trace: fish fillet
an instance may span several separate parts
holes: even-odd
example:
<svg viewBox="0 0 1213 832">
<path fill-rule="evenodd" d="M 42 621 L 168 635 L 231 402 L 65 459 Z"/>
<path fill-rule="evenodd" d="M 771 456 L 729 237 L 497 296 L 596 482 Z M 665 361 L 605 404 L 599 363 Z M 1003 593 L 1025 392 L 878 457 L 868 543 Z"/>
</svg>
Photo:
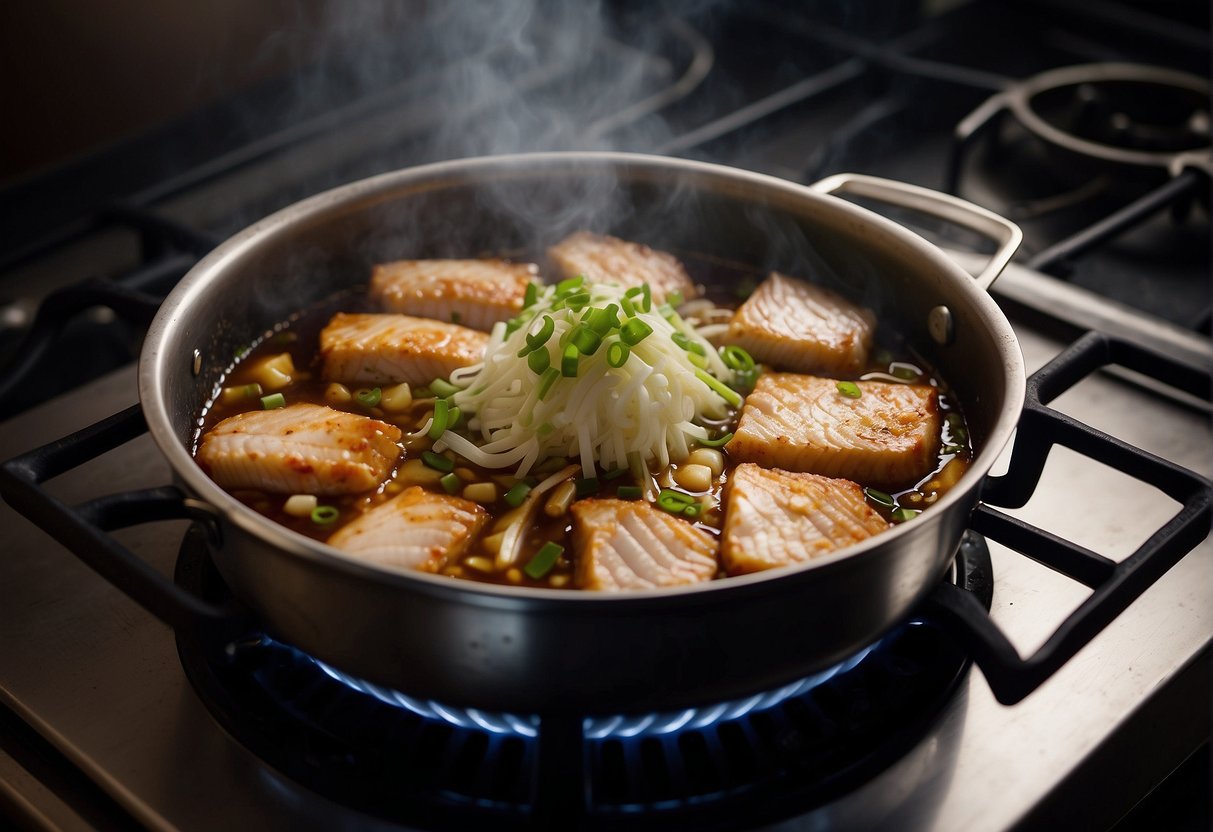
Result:
<svg viewBox="0 0 1213 832">
<path fill-rule="evenodd" d="M 796 374 L 768 373 L 760 376 L 753 392 L 746 397 L 735 434 L 728 446 L 729 456 L 738 461 L 755 462 L 765 466 L 846 478 L 870 486 L 893 489 L 911 486 L 934 469 L 941 428 L 937 391 L 932 386 L 865 381 L 855 382 L 862 395 L 852 399 L 840 393 L 836 380 Z"/>
<path fill-rule="evenodd" d="M 375 265 L 372 272 L 369 295 L 379 301 L 387 311 L 447 321 L 487 332 L 495 322 L 510 319 L 521 310 L 528 283 L 539 281 L 535 264 L 514 263 L 499 259 L 469 260 L 434 259 L 430 260 L 405 260 Z"/>
<path fill-rule="evenodd" d="M 724 342 L 744 347 L 757 361 L 788 371 L 856 375 L 866 367 L 876 323 L 874 314 L 823 287 L 773 271 L 736 312 L 729 325 Z"/>
<path fill-rule="evenodd" d="M 399 455 L 400 428 L 374 419 L 313 404 L 297 404 L 282 408 L 242 413 L 221 421 L 203 437 L 196 459 L 219 485 L 227 489 L 253 488 L 277 493 L 331 495 L 357 493 L 375 488 L 385 480 Z"/>
<path fill-rule="evenodd" d="M 385 568 L 403 571 L 418 570 L 434 572 L 450 561 L 458 559 L 488 520 L 488 513 L 478 504 L 458 497 L 430 492 L 417 485 L 362 515 L 337 531 L 328 540 L 329 544 L 357 558 Z"/>
<path fill-rule="evenodd" d="M 726 517 L 722 535 L 721 559 L 729 576 L 806 562 L 813 558 L 862 541 L 889 528 L 890 524 L 866 503 L 862 488 L 849 480 L 765 468 L 744 462 L 735 468 L 726 488 Z"/>
<path fill-rule="evenodd" d="M 580 588 L 610 591 L 647 589 L 696 583 L 713 579 L 717 570 L 716 552 L 717 542 L 713 535 L 654 507 L 647 502 L 610 499 L 587 499 L 573 503 L 573 539 L 575 550 L 576 582 Z"/>
<path fill-rule="evenodd" d="M 655 250 L 645 245 L 626 241 L 610 236 L 581 231 L 569 236 L 548 250 L 548 255 L 564 279 L 582 275 L 590 283 L 610 283 L 629 288 L 648 283 L 654 304 L 661 304 L 672 292 L 680 292 L 683 298 L 688 300 L 699 295 L 697 289 L 680 262 L 670 254 Z"/>
<path fill-rule="evenodd" d="M 447 378 L 453 370 L 482 361 L 488 338 L 487 334 L 461 326 L 428 319 L 392 314 L 361 314 L 337 313 L 320 333 L 320 349 L 323 360 L 322 375 L 326 380 L 370 384 L 393 384 L 405 382 L 416 385 L 427 384 L 436 378 Z"/>
</svg>

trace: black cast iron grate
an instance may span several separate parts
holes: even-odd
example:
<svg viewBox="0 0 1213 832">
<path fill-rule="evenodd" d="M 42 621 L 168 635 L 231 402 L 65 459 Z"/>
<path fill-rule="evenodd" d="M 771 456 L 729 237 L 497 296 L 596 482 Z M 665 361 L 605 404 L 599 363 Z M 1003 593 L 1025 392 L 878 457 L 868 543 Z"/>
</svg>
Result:
<svg viewBox="0 0 1213 832">
<path fill-rule="evenodd" d="M 588 826 L 691 824 L 696 828 L 714 828 L 787 815 L 821 804 L 866 781 L 903 754 L 927 730 L 968 667 L 968 658 L 936 623 L 914 617 L 844 663 L 781 689 L 742 700 L 672 713 L 580 719 L 576 739 L 557 759 L 546 759 L 543 717 L 478 712 L 421 701 L 356 680 L 256 630 L 218 650 L 182 632 L 177 645 L 188 678 L 220 724 L 237 740 L 292 780 L 359 811 L 395 822 L 453 824 L 463 821 L 527 824 L 539 819 Z M 177 580 L 185 589 L 218 604 L 231 601 L 211 563 L 200 531 L 188 533 L 178 559 Z M 951 580 L 989 608 L 992 584 L 988 548 L 979 536 L 969 533 L 961 545 Z M 553 770 L 585 772 L 574 793 L 551 794 L 548 778 Z"/>
</svg>

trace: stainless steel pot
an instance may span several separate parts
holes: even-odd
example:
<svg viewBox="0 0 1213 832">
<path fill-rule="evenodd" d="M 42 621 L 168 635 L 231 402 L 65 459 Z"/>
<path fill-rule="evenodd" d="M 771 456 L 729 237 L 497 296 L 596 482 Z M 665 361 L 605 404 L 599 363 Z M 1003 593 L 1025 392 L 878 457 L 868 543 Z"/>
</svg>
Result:
<svg viewBox="0 0 1213 832">
<path fill-rule="evenodd" d="M 236 596 L 261 616 L 272 634 L 355 676 L 447 703 L 524 712 L 621 712 L 719 701 L 780 684 L 835 663 L 898 624 L 947 572 L 983 479 L 1014 429 L 1023 402 L 1025 377 L 1016 340 L 1003 314 L 983 290 L 1019 242 L 1011 224 L 950 197 L 860 177 L 826 181 L 815 189 L 748 172 L 676 159 L 618 154 L 540 154 L 456 161 L 395 172 L 332 190 L 278 212 L 227 241 L 198 264 L 164 302 L 146 338 L 139 373 L 140 395 L 149 429 L 183 487 L 215 518 L 219 533 L 213 560 Z M 874 539 L 803 566 L 683 588 L 616 595 L 484 585 L 427 574 L 396 574 L 378 570 L 268 521 L 219 489 L 190 456 L 200 414 L 239 345 L 314 302 L 367 279 L 372 262 L 397 258 L 535 251 L 577 227 L 589 227 L 671 250 L 786 271 L 826 283 L 875 309 L 883 324 L 936 366 L 962 404 L 979 453 L 960 483 L 926 513 Z M 979 283 L 931 244 L 894 223 L 821 190 L 851 190 L 928 210 L 988 231 L 1000 239 L 1000 251 Z"/>
</svg>

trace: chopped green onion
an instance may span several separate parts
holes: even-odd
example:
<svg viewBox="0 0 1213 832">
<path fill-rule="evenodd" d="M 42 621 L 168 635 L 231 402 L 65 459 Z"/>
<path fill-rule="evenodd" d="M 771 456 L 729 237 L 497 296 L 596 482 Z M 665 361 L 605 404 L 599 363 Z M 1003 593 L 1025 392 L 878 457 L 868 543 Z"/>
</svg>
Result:
<svg viewBox="0 0 1213 832">
<path fill-rule="evenodd" d="M 891 367 L 890 373 L 899 379 L 908 380 L 916 380 L 921 376 L 921 372 L 911 366 L 902 364 Z"/>
<path fill-rule="evenodd" d="M 536 435 L 541 438 L 545 437 L 550 434 L 555 430 L 555 426 L 549 422 L 543 422 L 536 430 Z"/>
<path fill-rule="evenodd" d="M 439 482 L 448 494 L 455 494 L 462 488 L 462 480 L 455 473 L 448 473 L 440 478 Z"/>
<path fill-rule="evenodd" d="M 720 349 L 720 356 L 725 365 L 731 369 L 744 372 L 752 371 L 755 367 L 755 362 L 751 355 L 742 347 L 734 345 L 728 345 Z"/>
<path fill-rule="evenodd" d="M 574 312 L 578 312 L 589 304 L 591 300 L 591 295 L 587 292 L 577 292 L 564 298 L 563 302 L 565 306 Z"/>
<path fill-rule="evenodd" d="M 687 358 L 690 363 L 697 368 L 706 370 L 709 365 L 709 361 L 706 355 L 700 354 L 696 352 L 687 352 Z"/>
<path fill-rule="evenodd" d="M 367 408 L 371 408 L 376 406 L 380 403 L 382 394 L 379 387 L 373 388 L 364 388 L 356 390 L 354 394 L 355 401 L 360 405 Z"/>
<path fill-rule="evenodd" d="M 922 511 L 903 507 L 895 509 L 892 513 L 892 518 L 898 522 L 904 522 L 914 518 Z"/>
<path fill-rule="evenodd" d="M 538 396 L 541 401 L 547 396 L 555 382 L 560 376 L 560 371 L 553 367 L 549 367 L 544 370 L 540 378 L 538 386 Z"/>
<path fill-rule="evenodd" d="M 334 506 L 322 505 L 314 508 L 310 513 L 310 520 L 317 525 L 330 525 L 336 521 L 340 515 L 340 511 Z"/>
<path fill-rule="evenodd" d="M 620 326 L 617 314 L 619 306 L 613 303 L 604 308 L 595 308 L 591 310 L 586 318 L 586 322 L 591 329 L 600 336 L 605 336 L 610 330 Z"/>
<path fill-rule="evenodd" d="M 734 436 L 733 432 L 728 432 L 714 439 L 696 440 L 700 446 L 715 448 L 721 447 L 728 443 Z"/>
<path fill-rule="evenodd" d="M 839 381 L 836 385 L 838 392 L 845 397 L 857 399 L 861 397 L 862 391 L 856 383 L 851 381 Z"/>
<path fill-rule="evenodd" d="M 652 327 L 641 319 L 637 318 L 631 318 L 620 328 L 620 339 L 629 346 L 634 346 L 640 343 L 652 333 Z"/>
<path fill-rule="evenodd" d="M 430 451 L 424 451 L 421 456 L 425 465 L 433 469 L 446 473 L 453 471 L 455 465 L 454 461 L 447 457 Z"/>
<path fill-rule="evenodd" d="M 683 516 L 693 519 L 697 518 L 702 513 L 702 505 L 696 501 L 686 505 L 682 511 Z"/>
<path fill-rule="evenodd" d="M 448 429 L 453 429 L 459 426 L 462 418 L 461 410 L 457 407 L 450 404 L 448 399 Z"/>
<path fill-rule="evenodd" d="M 522 569 L 532 579 L 538 580 L 546 576 L 554 567 L 558 559 L 564 551 L 564 547 L 554 542 L 549 541 L 544 543 L 536 553 Z"/>
<path fill-rule="evenodd" d="M 651 311 L 652 307 L 652 299 L 650 285 L 647 282 L 641 285 L 642 295 L 642 299 L 641 308 L 643 312 L 647 313 Z"/>
<path fill-rule="evenodd" d="M 577 498 L 582 498 L 595 493 L 600 489 L 600 483 L 598 477 L 588 477 L 575 480 L 575 493 Z"/>
<path fill-rule="evenodd" d="M 602 478 L 609 481 L 617 479 L 628 473 L 630 469 L 627 467 L 620 467 L 604 473 Z"/>
<path fill-rule="evenodd" d="M 431 425 L 427 433 L 428 437 L 434 440 L 438 440 L 446 430 L 450 421 L 450 406 L 447 399 L 440 398 L 435 401 L 435 406 Z"/>
<path fill-rule="evenodd" d="M 268 410 L 285 407 L 285 398 L 282 393 L 274 393 L 269 395 L 264 396 L 260 399 L 263 409 Z"/>
<path fill-rule="evenodd" d="M 675 514 L 683 514 L 686 508 L 695 502 L 694 498 L 684 493 L 670 489 L 662 489 L 659 494 L 657 501 L 658 507 L 668 512 Z"/>
<path fill-rule="evenodd" d="M 665 319 L 672 322 L 676 314 L 674 309 L 669 303 L 664 303 L 659 306 L 657 312 Z"/>
<path fill-rule="evenodd" d="M 541 374 L 550 368 L 551 361 L 549 352 L 546 347 L 540 347 L 527 356 L 528 367 L 536 374 Z"/>
<path fill-rule="evenodd" d="M 602 342 L 602 337 L 590 327 L 580 323 L 574 330 L 570 338 L 570 343 L 577 348 L 581 354 L 589 356 L 594 354 L 598 349 Z"/>
<path fill-rule="evenodd" d="M 431 382 L 429 386 L 434 395 L 441 398 L 447 398 L 460 391 L 460 388 L 446 380 L 440 378 L 436 378 Z"/>
<path fill-rule="evenodd" d="M 620 303 L 625 316 L 630 318 L 636 316 L 637 311 L 630 298 L 626 295 L 620 298 Z"/>
<path fill-rule="evenodd" d="M 518 482 L 507 491 L 504 496 L 505 502 L 510 506 L 515 508 L 522 504 L 533 487 L 523 482 Z"/>
<path fill-rule="evenodd" d="M 958 445 L 946 445 L 941 450 L 941 454 L 957 454 L 962 452 L 965 450 L 964 446 Z"/>
<path fill-rule="evenodd" d="M 675 291 L 669 293 L 666 297 L 666 301 L 673 307 L 677 307 L 683 304 L 684 298 L 680 291 L 675 290 Z"/>
<path fill-rule="evenodd" d="M 533 305 L 538 301 L 539 293 L 539 284 L 530 281 L 525 288 L 523 307 L 525 309 Z"/>
<path fill-rule="evenodd" d="M 565 297 L 580 289 L 584 282 L 584 276 L 578 275 L 571 278 L 559 281 L 556 285 L 556 293 L 557 297 Z"/>
<path fill-rule="evenodd" d="M 608 346 L 607 355 L 607 362 L 610 367 L 615 368 L 623 367 L 627 362 L 630 355 L 630 348 L 625 344 L 619 341 L 614 341 Z"/>
<path fill-rule="evenodd" d="M 639 486 L 621 486 L 616 489 L 617 498 L 631 500 L 638 499 L 643 496 L 643 489 Z"/>
<path fill-rule="evenodd" d="M 562 377 L 574 378 L 578 376 L 578 368 L 580 352 L 575 345 L 570 344 L 565 347 L 562 355 L 561 370 Z"/>
<path fill-rule="evenodd" d="M 863 489 L 865 494 L 872 501 L 888 508 L 894 508 L 895 503 L 892 497 L 888 494 L 874 488 L 867 487 Z"/>
<path fill-rule="evenodd" d="M 698 378 L 727 402 L 732 406 L 736 407 L 741 405 L 742 401 L 742 397 L 736 392 L 702 369 L 696 369 L 695 373 Z"/>
<path fill-rule="evenodd" d="M 412 389 L 412 393 L 414 400 L 420 399 L 433 398 L 434 394 L 430 388 L 425 386 L 417 387 Z"/>
<path fill-rule="evenodd" d="M 544 314 L 542 326 L 536 334 L 526 334 L 526 340 L 528 345 L 534 349 L 544 345 L 551 337 L 554 333 L 555 326 L 554 321 L 550 316 Z"/>
<path fill-rule="evenodd" d="M 678 331 L 674 331 L 671 335 L 671 340 L 682 349 L 686 351 L 690 351 L 692 342 L 685 333 Z"/>
</svg>

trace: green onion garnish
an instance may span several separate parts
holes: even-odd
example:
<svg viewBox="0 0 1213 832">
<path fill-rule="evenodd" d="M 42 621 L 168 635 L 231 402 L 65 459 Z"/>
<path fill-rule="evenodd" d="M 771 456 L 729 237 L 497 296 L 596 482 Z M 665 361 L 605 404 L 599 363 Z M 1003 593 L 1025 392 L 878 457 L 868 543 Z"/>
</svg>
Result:
<svg viewBox="0 0 1213 832">
<path fill-rule="evenodd" d="M 525 309 L 533 305 L 537 302 L 539 295 L 539 285 L 533 282 L 529 282 L 525 288 L 523 308 Z"/>
<path fill-rule="evenodd" d="M 695 373 L 697 377 L 711 389 L 723 398 L 732 406 L 736 407 L 741 405 L 742 401 L 742 397 L 736 392 L 702 369 L 696 369 Z"/>
<path fill-rule="evenodd" d="M 652 327 L 641 319 L 637 318 L 631 318 L 620 329 L 620 339 L 626 344 L 630 346 L 634 346 L 640 343 L 652 333 Z"/>
<path fill-rule="evenodd" d="M 891 374 L 898 378 L 905 380 L 917 380 L 922 374 L 916 369 L 907 365 L 898 365 L 891 368 Z"/>
<path fill-rule="evenodd" d="M 625 316 L 629 317 L 636 317 L 637 311 L 630 298 L 626 295 L 620 298 L 620 303 Z"/>
<path fill-rule="evenodd" d="M 642 295 L 642 299 L 641 308 L 643 312 L 647 313 L 651 311 L 652 307 L 652 299 L 650 285 L 647 282 L 641 285 Z"/>
<path fill-rule="evenodd" d="M 460 391 L 460 388 L 441 378 L 436 378 L 431 382 L 429 386 L 434 395 L 440 398 L 447 398 Z"/>
<path fill-rule="evenodd" d="M 895 505 L 893 498 L 888 494 L 882 491 L 868 487 L 863 489 L 865 494 L 872 501 L 888 508 L 893 508 Z"/>
<path fill-rule="evenodd" d="M 565 551 L 562 545 L 549 541 L 544 543 L 536 553 L 522 569 L 532 579 L 538 580 L 544 577 L 552 570 L 560 556 Z"/>
<path fill-rule="evenodd" d="M 367 408 L 371 408 L 377 406 L 381 400 L 381 389 L 377 387 L 373 388 L 364 388 L 356 390 L 354 394 L 355 401 L 360 405 Z"/>
<path fill-rule="evenodd" d="M 432 422 L 427 434 L 431 439 L 435 440 L 439 439 L 446 430 L 450 421 L 450 406 L 447 399 L 436 399 Z"/>
<path fill-rule="evenodd" d="M 450 404 L 448 399 L 448 429 L 453 429 L 459 426 L 462 419 L 461 409 Z"/>
<path fill-rule="evenodd" d="M 549 367 L 543 371 L 538 384 L 538 396 L 541 401 L 547 396 L 556 381 L 560 376 L 560 371 L 553 367 Z"/>
<path fill-rule="evenodd" d="M 576 345 L 572 344 L 568 344 L 564 349 L 562 356 L 561 369 L 562 376 L 570 378 L 574 378 L 578 376 L 578 366 L 580 353 Z"/>
<path fill-rule="evenodd" d="M 957 454 L 962 452 L 966 449 L 960 445 L 946 445 L 941 450 L 941 454 Z"/>
<path fill-rule="evenodd" d="M 683 514 L 686 508 L 695 502 L 694 498 L 684 493 L 670 489 L 662 489 L 659 494 L 657 501 L 658 507 L 668 512 L 675 514 Z"/>
<path fill-rule="evenodd" d="M 264 396 L 260 399 L 263 409 L 268 410 L 285 407 L 285 399 L 282 393 L 274 393 L 269 395 Z"/>
<path fill-rule="evenodd" d="M 533 349 L 544 346 L 554 333 L 555 325 L 553 320 L 549 315 L 544 315 L 542 324 L 538 332 L 526 335 L 526 340 L 529 346 Z"/>
<path fill-rule="evenodd" d="M 421 456 L 425 465 L 435 470 L 443 472 L 451 472 L 454 468 L 454 461 L 447 457 L 430 451 L 424 451 Z"/>
<path fill-rule="evenodd" d="M 687 359 L 692 365 L 700 369 L 707 369 L 709 365 L 709 361 L 706 355 L 695 352 L 687 352 Z"/>
<path fill-rule="evenodd" d="M 751 355 L 745 349 L 735 345 L 728 345 L 720 349 L 720 357 L 727 367 L 736 371 L 747 372 L 752 371 L 755 367 L 755 362 Z"/>
<path fill-rule="evenodd" d="M 693 519 L 697 518 L 702 513 L 702 505 L 697 502 L 692 502 L 684 507 L 682 511 L 683 516 Z"/>
<path fill-rule="evenodd" d="M 692 342 L 685 333 L 679 331 L 675 331 L 671 334 L 671 338 L 675 344 L 685 351 L 690 351 Z"/>
<path fill-rule="evenodd" d="M 862 391 L 856 383 L 851 381 L 839 381 L 836 385 L 838 392 L 845 397 L 857 399 L 861 397 Z"/>
<path fill-rule="evenodd" d="M 620 326 L 617 314 L 619 306 L 611 302 L 606 308 L 595 308 L 590 311 L 586 319 L 587 325 L 600 336 L 605 336 L 610 330 Z"/>
<path fill-rule="evenodd" d="M 546 347 L 541 347 L 531 352 L 527 357 L 528 366 L 536 375 L 541 374 L 550 368 L 550 355 Z"/>
<path fill-rule="evenodd" d="M 673 307 L 667 303 L 659 305 L 657 312 L 665 319 L 672 322 L 676 313 Z"/>
<path fill-rule="evenodd" d="M 581 354 L 589 356 L 594 354 L 600 346 L 602 342 L 602 337 L 590 327 L 580 323 L 573 331 L 570 341 L 571 344 L 576 347 Z"/>
<path fill-rule="evenodd" d="M 504 496 L 505 502 L 510 506 L 515 508 L 522 504 L 533 487 L 523 482 L 518 482 L 507 491 Z"/>
<path fill-rule="evenodd" d="M 892 513 L 893 519 L 898 522 L 904 522 L 914 518 L 922 512 L 918 510 L 901 507 L 896 509 Z"/>
<path fill-rule="evenodd" d="M 556 295 L 559 297 L 564 297 L 580 289 L 584 282 L 584 276 L 578 275 L 571 278 L 559 281 L 556 285 Z"/>
<path fill-rule="evenodd" d="M 608 346 L 607 355 L 607 362 L 610 367 L 615 368 L 623 367 L 627 362 L 630 355 L 630 348 L 625 344 L 619 341 L 614 341 Z"/>
<path fill-rule="evenodd" d="M 733 432 L 726 432 L 726 433 L 714 439 L 696 440 L 700 446 L 715 448 L 721 447 L 728 443 L 734 436 Z"/>
<path fill-rule="evenodd" d="M 582 498 L 597 492 L 600 488 L 600 483 L 598 477 L 588 477 L 575 480 L 575 493 L 577 498 Z"/>
<path fill-rule="evenodd" d="M 683 294 L 679 291 L 676 290 L 667 294 L 666 299 L 667 303 L 674 307 L 680 306 L 684 301 Z"/>
<path fill-rule="evenodd" d="M 629 500 L 638 499 L 643 496 L 643 489 L 639 486 L 621 486 L 617 488 L 616 494 L 619 499 L 625 499 Z"/>
<path fill-rule="evenodd" d="M 536 431 L 536 435 L 541 438 L 545 437 L 550 434 L 555 430 L 555 426 L 549 422 L 545 422 L 540 424 Z"/>
<path fill-rule="evenodd" d="M 574 312 L 578 312 L 589 304 L 591 300 L 591 295 L 587 292 L 577 292 L 564 298 L 564 303 L 567 307 Z"/>
<path fill-rule="evenodd" d="M 452 473 L 447 473 L 438 480 L 448 494 L 454 494 L 458 492 L 462 486 L 462 482 L 456 474 Z"/>
<path fill-rule="evenodd" d="M 340 515 L 339 511 L 335 506 L 321 505 L 315 507 L 310 514 L 311 521 L 317 525 L 330 525 L 336 521 Z"/>
<path fill-rule="evenodd" d="M 630 469 L 627 467 L 620 467 L 604 473 L 602 478 L 609 481 L 617 479 L 628 473 Z"/>
</svg>

